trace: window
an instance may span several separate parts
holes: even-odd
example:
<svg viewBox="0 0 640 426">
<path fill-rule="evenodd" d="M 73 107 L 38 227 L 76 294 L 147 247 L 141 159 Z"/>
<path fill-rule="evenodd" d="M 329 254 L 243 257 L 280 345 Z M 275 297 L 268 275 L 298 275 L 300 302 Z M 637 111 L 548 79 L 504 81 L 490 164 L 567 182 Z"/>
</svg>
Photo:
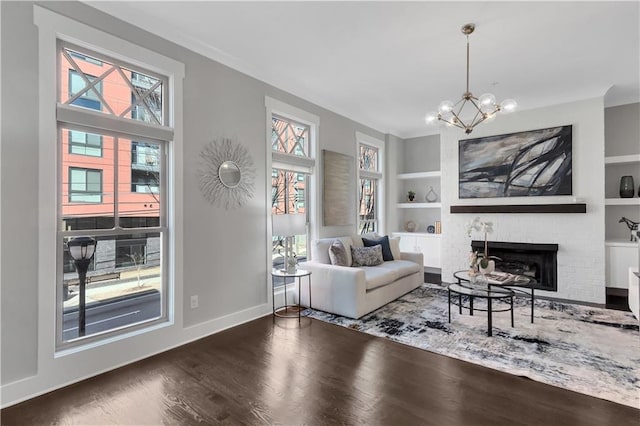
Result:
<svg viewBox="0 0 640 426">
<path fill-rule="evenodd" d="M 73 58 L 82 60 L 91 63 L 95 65 L 102 66 L 102 62 L 101 61 L 82 54 L 76 52 L 70 51 L 70 56 L 74 57 Z"/>
<path fill-rule="evenodd" d="M 381 215 L 383 203 L 383 178 L 381 156 L 381 152 L 384 148 L 384 143 L 361 133 L 357 133 L 358 148 L 358 232 L 361 234 L 372 232 L 382 233 L 381 224 Z"/>
<path fill-rule="evenodd" d="M 156 118 L 161 116 L 162 112 L 162 87 L 158 85 L 158 79 L 136 72 L 131 72 L 131 82 L 136 91 L 132 94 L 131 101 L 132 105 L 131 116 L 133 119 L 148 122 L 154 122 Z M 142 103 L 137 102 L 137 98 L 143 98 Z"/>
<path fill-rule="evenodd" d="M 95 203 L 101 203 L 102 197 L 102 171 L 89 169 L 75 168 L 69 167 L 69 201 L 72 202 Z"/>
<path fill-rule="evenodd" d="M 64 43 L 60 50 L 60 71 L 68 74 L 68 87 L 65 87 L 65 81 L 60 81 L 62 90 L 59 96 L 59 101 L 64 105 L 73 105 L 98 110 L 108 115 L 120 117 L 162 126 L 166 125 L 166 111 L 168 107 L 164 101 L 168 78 L 156 74 L 150 71 L 142 71 L 133 66 L 94 53 L 90 55 L 85 53 L 85 49 L 79 48 L 68 43 Z M 92 58 L 89 61 L 78 58 Z"/>
<path fill-rule="evenodd" d="M 159 185 L 160 145 L 150 143 L 134 142 L 131 143 L 131 192 L 142 193 L 159 193 L 160 188 Z"/>
<path fill-rule="evenodd" d="M 73 154 L 100 157 L 102 156 L 102 137 L 96 134 L 70 130 L 68 131 L 69 145 L 69 153 Z"/>
<path fill-rule="evenodd" d="M 57 309 L 57 348 L 63 348 L 87 340 L 95 340 L 131 329 L 140 328 L 167 320 L 167 285 L 163 260 L 168 254 L 166 186 L 166 148 L 174 133 L 168 125 L 165 103 L 168 78 L 138 68 L 93 51 L 59 41 L 58 143 L 61 147 L 61 176 L 68 177 L 59 182 L 61 194 L 59 212 L 58 246 L 62 254 L 61 276 Z M 86 301 L 84 334 L 78 328 L 78 274 L 68 251 L 67 243 L 77 236 L 92 236 L 98 243 L 85 281 Z M 122 126 L 122 118 L 131 120 L 132 125 Z M 86 108 L 100 111 L 99 119 Z"/>
<path fill-rule="evenodd" d="M 307 156 L 309 137 L 309 126 L 274 114 L 272 117 L 272 150 L 277 152 L 295 155 L 303 157 Z"/>
<path fill-rule="evenodd" d="M 133 235 L 127 235 L 126 238 L 118 238 L 115 245 L 116 251 L 115 259 L 117 268 L 144 266 L 147 262 L 147 236 L 145 235 L 141 238 L 137 238 Z"/>
<path fill-rule="evenodd" d="M 268 132 L 270 136 L 271 156 L 271 176 L 272 190 L 271 211 L 272 215 L 289 214 L 305 214 L 309 224 L 314 216 L 311 207 L 312 199 L 310 195 L 314 193 L 315 144 L 314 140 L 319 121 L 317 117 L 267 97 L 266 104 L 270 111 L 269 115 L 271 126 Z M 284 238 L 288 236 L 273 235 L 272 248 L 273 252 L 272 263 L 274 268 L 282 268 L 284 249 Z M 308 234 L 294 236 L 293 249 L 299 261 L 306 261 L 309 238 Z M 306 227 L 310 233 L 310 226 Z M 282 284 L 275 281 L 275 285 Z"/>
<path fill-rule="evenodd" d="M 280 169 L 272 169 L 278 175 L 272 178 L 272 214 L 279 214 L 305 213 L 306 200 L 304 195 L 304 191 L 308 174 L 297 172 L 293 172 Z"/>
<path fill-rule="evenodd" d="M 94 87 L 87 89 L 87 80 L 89 84 L 95 81 L 96 77 L 88 74 L 82 75 L 73 70 L 69 70 L 69 97 L 74 98 L 77 93 L 78 97 L 71 102 L 74 105 L 96 110 L 100 110 L 101 108 L 100 94 L 102 89 L 102 82 L 97 83 Z"/>
</svg>

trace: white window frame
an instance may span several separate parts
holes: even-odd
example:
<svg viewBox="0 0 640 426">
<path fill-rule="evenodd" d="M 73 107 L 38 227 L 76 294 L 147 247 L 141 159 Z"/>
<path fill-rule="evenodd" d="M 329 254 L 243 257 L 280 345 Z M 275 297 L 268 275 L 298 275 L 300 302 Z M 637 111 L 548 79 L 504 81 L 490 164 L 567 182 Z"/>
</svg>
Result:
<svg viewBox="0 0 640 426">
<path fill-rule="evenodd" d="M 39 295 L 38 344 L 38 372 L 64 371 L 64 374 L 43 374 L 38 377 L 44 389 L 60 381 L 68 381 L 75 377 L 83 377 L 166 348 L 170 342 L 179 340 L 177 330 L 182 330 L 182 275 L 183 271 L 182 244 L 183 235 L 182 222 L 182 134 L 183 128 L 182 105 L 182 90 L 185 71 L 182 63 L 36 5 L 34 10 L 34 24 L 38 27 L 39 71 L 39 210 L 38 290 Z M 170 140 L 168 147 L 166 207 L 168 233 L 166 266 L 167 294 L 167 321 L 149 327 L 127 331 L 98 340 L 88 340 L 71 347 L 60 349 L 56 347 L 56 283 L 51 281 L 61 267 L 61 252 L 58 248 L 57 225 L 57 208 L 60 195 L 58 178 L 59 146 L 55 143 L 59 121 L 74 124 L 78 117 L 74 106 L 57 105 L 57 73 L 57 45 L 58 39 L 92 51 L 99 51 L 110 57 L 168 77 L 170 103 L 167 117 L 171 128 L 154 128 L 156 139 Z M 91 128 L 106 129 L 103 113 L 90 111 Z M 132 120 L 120 119 L 127 133 L 135 134 L 135 128 L 141 124 Z M 104 350 L 97 361 L 95 351 L 99 348 Z M 125 343 L 129 339 L 136 339 L 132 342 Z M 59 252 L 60 256 L 51 256 Z"/>
<path fill-rule="evenodd" d="M 279 168 L 297 172 L 309 173 L 308 183 L 305 187 L 305 193 L 307 204 L 306 208 L 308 224 L 307 231 L 307 252 L 309 257 L 310 240 L 317 238 L 319 226 L 318 222 L 320 205 L 318 201 L 318 184 L 319 180 L 317 164 L 320 118 L 313 114 L 265 95 L 266 119 L 266 144 L 269 155 L 266 156 L 266 166 L 267 174 L 266 185 L 267 249 L 267 253 L 272 254 L 271 198 L 272 194 L 272 168 Z M 272 150 L 272 119 L 273 115 L 296 121 L 309 126 L 309 144 L 307 157 L 298 156 L 276 152 Z M 269 304 L 272 304 L 271 277 L 269 273 L 267 281 Z M 270 254 L 268 258 L 267 271 L 272 271 L 272 262 Z"/>
<path fill-rule="evenodd" d="M 356 146 L 356 202 L 359 202 L 359 183 L 361 178 L 376 179 L 377 183 L 376 191 L 378 198 L 376 208 L 376 218 L 378 225 L 376 232 L 381 235 L 384 235 L 386 230 L 385 221 L 385 208 L 386 204 L 385 197 L 385 142 L 361 132 L 355 132 Z M 378 149 L 378 172 L 374 172 L 361 170 L 359 166 L 360 150 L 360 145 L 367 145 Z M 357 215 L 357 226 L 356 230 L 360 230 L 360 224 L 359 203 L 356 207 Z"/>
<path fill-rule="evenodd" d="M 159 226 L 144 228 L 122 228 L 119 223 L 120 209 L 119 192 L 114 192 L 114 215 L 115 229 L 98 229 L 71 231 L 58 228 L 57 258 L 62 262 L 62 247 L 64 239 L 68 237 L 90 235 L 94 237 L 105 236 L 118 236 L 139 233 L 161 233 L 161 239 L 161 303 L 161 316 L 155 319 L 107 330 L 101 333 L 88 335 L 76 340 L 65 341 L 63 337 L 63 308 L 62 291 L 57 291 L 57 316 L 56 347 L 58 351 L 84 345 L 139 330 L 141 331 L 168 322 L 168 292 L 167 268 L 164 260 L 171 258 L 171 250 L 168 243 L 169 228 L 167 224 L 165 153 L 173 138 L 173 129 L 169 126 L 149 123 L 89 109 L 58 101 L 56 108 L 59 139 L 64 134 L 63 129 L 75 130 L 73 126 L 78 126 L 82 129 L 90 123 L 98 123 L 98 128 L 93 130 L 113 137 L 113 147 L 116 153 L 113 166 L 119 168 L 117 153 L 120 149 L 120 139 L 147 141 L 151 142 L 153 137 L 162 133 L 162 140 L 155 140 L 161 147 L 160 178 L 160 195 Z M 110 63 L 114 66 L 141 69 L 149 73 L 144 65 L 134 65 L 116 58 L 110 58 L 106 52 L 101 52 L 99 47 L 83 48 L 69 43 L 58 36 L 57 45 L 57 58 L 67 49 L 72 49 L 92 57 L 108 59 L 102 63 Z M 154 77 L 164 84 L 164 92 L 169 93 L 169 78 L 155 73 Z M 59 267 L 56 272 L 58 290 L 62 288 L 63 270 Z M 124 121 L 128 122 L 131 134 L 120 133 Z M 107 109 L 112 110 L 100 89 L 100 98 Z M 57 66 L 57 83 L 68 77 L 59 74 L 61 67 Z M 57 160 L 61 169 L 64 156 L 58 150 Z M 165 96 L 167 101 L 163 107 L 166 112 L 172 99 L 170 96 Z M 69 186 L 69 203 L 75 204 L 72 194 L 70 181 Z M 113 187 L 118 187 L 117 173 L 114 175 Z M 163 114 L 165 123 L 170 123 L 170 115 Z M 58 208 L 67 203 L 59 194 L 58 198 L 61 202 Z M 101 192 L 105 184 L 101 171 Z M 58 210 L 59 224 L 63 211 Z M 59 179 L 64 179 L 64 173 L 59 173 Z M 60 94 L 61 98 L 66 99 L 68 94 Z M 73 168 L 69 167 L 69 177 Z"/>
</svg>

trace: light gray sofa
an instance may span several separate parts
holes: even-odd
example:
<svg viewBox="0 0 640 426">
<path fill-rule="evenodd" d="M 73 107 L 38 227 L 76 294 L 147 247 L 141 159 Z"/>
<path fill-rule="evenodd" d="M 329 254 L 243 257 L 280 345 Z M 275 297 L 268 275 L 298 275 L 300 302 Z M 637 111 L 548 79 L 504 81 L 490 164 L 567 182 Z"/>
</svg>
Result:
<svg viewBox="0 0 640 426">
<path fill-rule="evenodd" d="M 332 265 L 329 254 L 329 248 L 336 239 L 340 239 L 348 253 L 349 263 L 351 263 L 350 246 L 363 246 L 362 238 L 358 235 L 313 240 L 311 244 L 311 260 L 300 264 L 301 268 L 312 271 L 311 298 L 312 308 L 352 318 L 358 318 L 388 303 L 418 287 L 424 282 L 423 261 L 423 253 L 400 252 L 399 238 L 389 238 L 390 245 L 394 260 L 385 262 L 377 266 L 356 267 Z M 309 306 L 308 286 L 301 286 L 301 301 L 304 306 Z"/>
</svg>

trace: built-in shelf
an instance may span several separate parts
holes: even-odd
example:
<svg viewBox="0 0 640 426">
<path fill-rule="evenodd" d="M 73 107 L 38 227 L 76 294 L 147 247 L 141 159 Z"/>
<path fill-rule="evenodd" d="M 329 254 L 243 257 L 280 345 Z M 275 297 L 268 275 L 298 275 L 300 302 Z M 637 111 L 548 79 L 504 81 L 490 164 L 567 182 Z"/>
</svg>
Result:
<svg viewBox="0 0 640 426">
<path fill-rule="evenodd" d="M 635 197 L 637 198 L 606 198 L 605 201 L 605 205 L 640 205 L 640 197 Z"/>
<path fill-rule="evenodd" d="M 610 164 L 629 164 L 640 163 L 640 153 L 635 155 L 631 155 L 615 156 L 605 157 L 605 165 Z"/>
<path fill-rule="evenodd" d="M 404 180 L 410 179 L 433 178 L 437 177 L 441 177 L 441 171 L 431 171 L 427 172 L 420 172 L 408 173 L 398 174 L 396 178 Z"/>
<path fill-rule="evenodd" d="M 440 238 L 442 234 L 429 233 L 423 232 L 393 232 L 394 235 L 401 236 L 418 236 L 425 237 Z"/>
<path fill-rule="evenodd" d="M 441 203 L 416 202 L 408 202 L 406 203 L 398 203 L 397 206 L 399 208 L 428 208 L 437 209 L 441 208 Z"/>
<path fill-rule="evenodd" d="M 614 238 L 616 239 L 607 239 L 605 242 L 605 246 L 614 247 L 631 247 L 636 248 L 639 246 L 639 242 L 633 242 L 628 239 Z"/>
<path fill-rule="evenodd" d="M 450 212 L 453 213 L 586 213 L 586 204 L 582 203 L 577 203 L 573 204 L 538 204 L 516 205 L 464 205 L 450 206 Z"/>
</svg>

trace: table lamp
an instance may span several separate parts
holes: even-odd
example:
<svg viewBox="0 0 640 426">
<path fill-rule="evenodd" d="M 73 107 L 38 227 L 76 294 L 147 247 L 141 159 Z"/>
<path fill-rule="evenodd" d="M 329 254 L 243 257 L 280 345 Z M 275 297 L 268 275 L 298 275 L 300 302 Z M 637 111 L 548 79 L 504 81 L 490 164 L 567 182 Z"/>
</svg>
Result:
<svg viewBox="0 0 640 426">
<path fill-rule="evenodd" d="M 296 235 L 306 234 L 306 214 L 272 214 L 272 234 L 285 237 L 284 248 L 285 248 L 284 263 L 282 271 L 291 273 L 295 272 L 295 264 L 292 269 L 289 269 L 289 259 L 292 253 L 292 238 Z"/>
</svg>

